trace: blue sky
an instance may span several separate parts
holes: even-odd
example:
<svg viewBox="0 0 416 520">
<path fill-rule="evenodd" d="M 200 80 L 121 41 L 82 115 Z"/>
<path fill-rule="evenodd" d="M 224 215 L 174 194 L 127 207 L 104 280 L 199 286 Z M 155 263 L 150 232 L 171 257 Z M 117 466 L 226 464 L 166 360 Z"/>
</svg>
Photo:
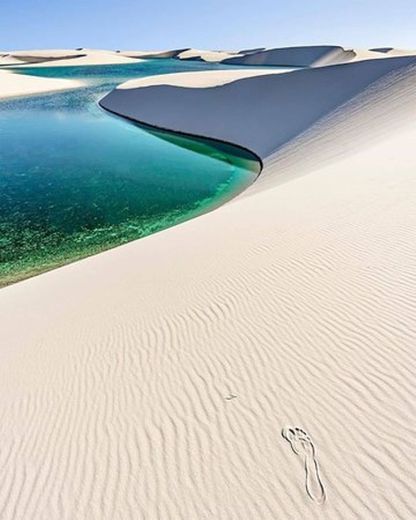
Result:
<svg viewBox="0 0 416 520">
<path fill-rule="evenodd" d="M 362 47 L 391 46 L 406 48 L 416 48 L 416 0 L 343 0 L 312 0 L 306 1 L 284 0 L 117 0 L 0 0 L 0 50 L 39 48 L 65 48 L 86 47 L 116 49 L 148 49 L 185 47 L 190 46 L 204 48 L 241 48 L 255 46 L 280 46 L 325 43 Z"/>
</svg>

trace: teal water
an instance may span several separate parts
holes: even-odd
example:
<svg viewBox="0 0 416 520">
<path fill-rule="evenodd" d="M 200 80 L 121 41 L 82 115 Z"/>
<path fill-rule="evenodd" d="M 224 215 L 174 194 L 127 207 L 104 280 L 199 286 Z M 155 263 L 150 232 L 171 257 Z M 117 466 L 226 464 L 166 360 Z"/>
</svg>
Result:
<svg viewBox="0 0 416 520">
<path fill-rule="evenodd" d="M 171 60 L 156 60 L 136 64 L 86 67 L 25 68 L 24 73 L 52 77 L 83 78 L 87 83 L 84 88 L 66 92 L 0 102 L 0 285 L 5 285 L 161 230 L 211 210 L 233 197 L 254 180 L 259 166 L 253 159 L 236 148 L 207 141 L 181 138 L 150 132 L 132 123 L 104 112 L 96 102 L 114 86 L 133 77 L 187 70 L 198 70 L 219 67 L 202 64 L 185 64 Z"/>
</svg>

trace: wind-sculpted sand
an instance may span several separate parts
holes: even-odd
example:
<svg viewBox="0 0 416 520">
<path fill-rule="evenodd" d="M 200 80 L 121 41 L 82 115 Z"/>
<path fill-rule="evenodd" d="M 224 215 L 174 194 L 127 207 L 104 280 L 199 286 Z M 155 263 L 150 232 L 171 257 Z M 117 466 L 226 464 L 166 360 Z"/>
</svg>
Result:
<svg viewBox="0 0 416 520">
<path fill-rule="evenodd" d="M 82 50 L 66 49 L 49 49 L 45 50 L 26 50 L 14 51 L 7 53 L 0 53 L 0 65 L 17 64 L 27 64 L 44 63 L 78 58 L 86 56 L 86 51 Z"/>
<path fill-rule="evenodd" d="M 192 85 L 188 78 L 193 79 L 199 88 L 186 88 L 177 81 L 170 84 L 166 77 L 144 79 L 127 83 L 124 88 L 114 89 L 99 102 L 101 106 L 120 115 L 161 128 L 227 141 L 247 148 L 264 160 L 284 144 L 298 135 L 318 120 L 361 92 L 377 80 L 416 63 L 416 56 L 379 60 L 371 60 L 316 69 L 301 69 L 284 74 L 263 72 L 256 76 L 251 76 L 252 71 L 242 71 L 243 77 L 239 77 L 240 72 L 195 73 L 182 75 L 186 85 Z M 176 80 L 180 79 L 181 75 L 175 75 Z M 203 88 L 204 80 L 208 86 Z"/>
<path fill-rule="evenodd" d="M 415 519 L 416 515 L 414 452 L 416 429 L 416 271 L 415 139 L 416 73 L 413 59 L 387 58 L 388 66 L 353 64 L 237 80 L 220 86 L 198 88 L 198 103 L 194 103 L 190 87 L 148 86 L 132 89 L 131 116 L 145 113 L 149 123 L 170 123 L 183 132 L 204 130 L 203 124 L 192 126 L 187 110 L 200 117 L 206 102 L 206 124 L 213 137 L 236 139 L 263 157 L 264 169 L 257 182 L 241 195 L 218 210 L 165 231 L 0 290 L 0 519 L 47 520 L 204 519 L 247 520 Z M 213 91 L 219 101 L 227 91 L 216 128 L 210 119 Z M 166 111 L 167 99 L 183 105 L 164 116 L 157 103 L 144 107 L 155 94 Z M 262 106 L 265 86 L 270 87 L 270 115 Z M 241 114 L 233 134 L 230 118 L 236 116 L 238 99 Z M 244 93 L 249 81 L 253 87 L 250 106 Z M 245 112 L 250 130 L 242 129 Z M 257 121 L 252 105 L 259 107 Z"/>
<path fill-rule="evenodd" d="M 347 50 L 338 46 L 321 45 L 323 46 L 310 46 L 292 47 L 260 50 L 256 52 L 249 51 L 245 54 L 225 59 L 224 63 L 235 65 L 290 66 L 306 67 L 330 65 L 350 61 L 354 59 L 356 55 L 353 49 Z"/>
</svg>

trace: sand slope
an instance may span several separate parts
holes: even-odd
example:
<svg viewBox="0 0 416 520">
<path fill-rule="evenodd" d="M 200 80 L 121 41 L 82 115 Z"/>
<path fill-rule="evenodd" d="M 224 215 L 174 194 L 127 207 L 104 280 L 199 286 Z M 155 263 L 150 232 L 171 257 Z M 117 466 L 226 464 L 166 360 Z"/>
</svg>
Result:
<svg viewBox="0 0 416 520">
<path fill-rule="evenodd" d="M 301 47 L 295 47 L 281 48 L 261 50 L 257 52 L 250 52 L 246 55 L 234 57 L 224 60 L 224 63 L 236 65 L 291 66 L 305 67 L 310 66 L 320 66 L 349 61 L 355 57 L 354 50 L 347 50 L 338 46 L 303 46 Z"/>
<path fill-rule="evenodd" d="M 185 48 L 185 49 L 166 50 L 158 51 L 120 51 L 121 55 L 131 58 L 152 59 L 164 59 L 173 58 L 177 56 L 183 52 L 189 50 Z"/>
<path fill-rule="evenodd" d="M 412 520 L 416 515 L 414 457 L 416 352 L 415 245 L 416 207 L 414 203 L 416 158 L 414 153 L 416 94 L 414 65 L 402 61 L 399 67 L 356 84 L 337 106 L 304 124 L 303 131 L 294 138 L 289 134 L 266 160 L 260 179 L 241 196 L 214 212 L 155 235 L 0 290 L 0 464 L 1 468 L 0 519 L 126 520 L 131 519 L 277 520 L 392 519 Z M 316 84 L 298 73 L 288 73 L 307 90 Z M 219 89 L 242 86 L 252 78 L 236 81 Z M 367 69 L 353 67 L 349 82 Z M 266 117 L 256 125 L 259 133 L 267 122 Z M 312 72 L 327 78 L 324 68 Z M 189 122 L 183 110 L 184 131 Z"/>
<path fill-rule="evenodd" d="M 196 49 L 190 48 L 178 54 L 176 57 L 181 60 L 190 60 L 212 62 L 220 62 L 235 56 L 241 56 L 237 52 L 229 51 L 217 51 Z"/>
<path fill-rule="evenodd" d="M 100 101 L 101 106 L 121 115 L 159 127 L 222 140 L 243 146 L 264 158 L 323 116 L 360 92 L 372 83 L 386 75 L 416 63 L 416 57 L 405 57 L 380 60 L 370 60 L 346 65 L 300 70 L 282 74 L 274 74 L 243 78 L 219 86 L 193 89 L 163 84 L 167 80 L 160 78 L 160 85 L 134 88 L 136 84 L 131 84 L 133 88 L 115 89 Z M 194 73 L 194 78 L 205 77 L 207 73 Z M 221 83 L 222 73 L 217 72 L 217 83 Z"/>
<path fill-rule="evenodd" d="M 27 64 L 44 63 L 61 60 L 66 60 L 86 56 L 86 51 L 79 51 L 72 49 L 48 49 L 44 50 L 30 50 L 14 51 L 7 54 L 3 54 L 0 58 L 0 65 L 13 64 Z"/>
<path fill-rule="evenodd" d="M 78 80 L 61 79 L 51 78 L 45 78 L 27 75 L 15 74 L 11 72 L 3 70 L 0 70 L 0 98 L 9 98 L 26 95 L 37 94 L 48 92 L 52 92 L 82 87 L 85 82 Z"/>
<path fill-rule="evenodd" d="M 82 49 L 78 50 L 41 50 L 19 51 L 14 51 L 0 58 L 0 65 L 20 64 L 23 68 L 25 65 L 34 66 L 72 66 L 114 64 L 133 63 L 140 60 L 136 58 L 125 56 L 113 51 L 90 49 Z"/>
<path fill-rule="evenodd" d="M 257 68 L 254 70 L 250 68 L 237 68 L 239 69 L 230 68 L 230 70 L 212 71 L 184 72 L 149 76 L 127 81 L 118 86 L 117 89 L 128 90 L 145 87 L 165 85 L 190 88 L 193 89 L 198 88 L 215 87 L 227 84 L 244 78 L 275 74 L 281 74 L 292 70 L 287 68 L 278 68 L 274 70 L 270 70 L 270 68 Z"/>
</svg>

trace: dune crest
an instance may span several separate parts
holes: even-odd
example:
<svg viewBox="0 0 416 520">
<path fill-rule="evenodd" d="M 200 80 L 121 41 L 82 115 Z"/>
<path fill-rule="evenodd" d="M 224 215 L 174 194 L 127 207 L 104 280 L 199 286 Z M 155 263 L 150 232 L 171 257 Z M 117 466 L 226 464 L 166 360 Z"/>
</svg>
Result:
<svg viewBox="0 0 416 520">
<path fill-rule="evenodd" d="M 0 66 L 20 65 L 21 67 L 28 66 L 32 67 L 53 66 L 71 66 L 115 64 L 133 63 L 141 60 L 137 58 L 125 56 L 113 51 L 80 48 L 79 50 L 41 50 L 19 51 L 14 51 L 0 57 Z"/>
<path fill-rule="evenodd" d="M 151 59 L 167 59 L 176 57 L 189 49 L 185 48 L 183 49 L 166 50 L 158 51 L 117 51 L 122 55 L 126 57 L 132 58 Z"/>
<path fill-rule="evenodd" d="M 225 64 L 240 65 L 287 66 L 307 67 L 318 66 L 347 62 L 351 60 L 356 56 L 354 50 L 347 50 L 338 46 L 306 46 L 302 47 L 295 47 L 281 48 L 261 50 L 257 52 L 251 52 L 246 55 L 234 57 L 224 60 Z"/>
<path fill-rule="evenodd" d="M 224 74 L 193 73 L 194 82 L 210 77 L 209 87 L 189 88 L 166 84 L 167 79 L 160 77 L 149 86 L 147 82 L 129 83 L 123 88 L 115 89 L 100 100 L 100 105 L 114 113 L 161 128 L 225 141 L 248 149 L 264 159 L 326 115 L 367 88 L 374 82 L 387 75 L 415 64 L 416 57 L 405 57 L 380 60 L 372 60 L 319 68 L 298 70 L 285 73 L 256 75 L 251 77 L 245 77 L 224 83 Z M 182 75 L 175 75 L 180 81 Z"/>
</svg>

